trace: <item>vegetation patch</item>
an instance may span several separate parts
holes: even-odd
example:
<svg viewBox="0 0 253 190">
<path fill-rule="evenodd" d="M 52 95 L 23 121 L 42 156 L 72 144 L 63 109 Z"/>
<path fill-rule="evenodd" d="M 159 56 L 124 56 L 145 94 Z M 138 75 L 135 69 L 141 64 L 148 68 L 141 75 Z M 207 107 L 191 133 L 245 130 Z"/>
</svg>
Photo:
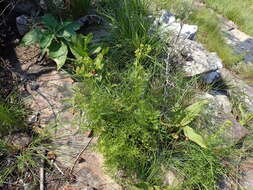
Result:
<svg viewBox="0 0 253 190">
<path fill-rule="evenodd" d="M 170 10 L 171 10 L 177 15 L 178 15 L 182 22 L 187 22 L 198 26 L 197 40 L 204 44 L 209 51 L 216 52 L 223 62 L 227 67 L 231 67 L 240 61 L 241 57 L 236 55 L 232 48 L 227 45 L 223 36 L 220 26 L 219 19 L 215 13 L 204 7 L 198 7 L 191 1 L 182 1 L 178 0 L 174 1 L 168 0 L 162 0 L 162 6 L 166 6 Z"/>
<path fill-rule="evenodd" d="M 226 17 L 230 20 L 231 20 L 237 24 L 241 30 L 249 34 L 249 35 L 253 35 L 253 25 L 252 21 L 253 13 L 253 2 L 250 0 L 236 1 L 238 0 L 225 0 L 221 1 L 217 0 L 202 0 L 202 2 L 206 3 L 208 7 L 209 7 L 215 10 Z"/>
</svg>

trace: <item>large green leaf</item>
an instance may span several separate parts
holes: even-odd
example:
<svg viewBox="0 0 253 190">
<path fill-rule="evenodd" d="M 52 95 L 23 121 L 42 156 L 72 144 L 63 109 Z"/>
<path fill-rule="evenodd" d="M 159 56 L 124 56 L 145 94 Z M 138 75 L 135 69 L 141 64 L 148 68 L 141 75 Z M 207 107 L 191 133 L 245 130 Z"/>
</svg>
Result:
<svg viewBox="0 0 253 190">
<path fill-rule="evenodd" d="M 47 50 L 49 46 L 50 46 L 52 41 L 54 37 L 54 34 L 47 31 L 43 32 L 43 35 L 40 41 L 40 45 L 42 53 L 43 55 Z"/>
<path fill-rule="evenodd" d="M 186 125 L 183 129 L 184 133 L 184 135 L 192 141 L 194 142 L 203 148 L 207 148 L 207 147 L 202 137 L 203 136 L 201 136 L 194 131 L 191 127 L 187 126 Z"/>
<path fill-rule="evenodd" d="M 21 45 L 23 45 L 28 46 L 38 42 L 41 40 L 42 34 L 40 30 L 36 29 L 32 30 L 25 35 L 22 40 Z"/>
<path fill-rule="evenodd" d="M 79 24 L 75 22 L 70 22 L 72 23 L 69 23 L 63 28 L 59 31 L 58 36 L 59 37 L 63 37 L 65 40 L 70 41 L 72 36 L 75 35 L 76 35 L 76 31 L 80 29 L 80 24 Z"/>
<path fill-rule="evenodd" d="M 206 100 L 203 100 L 199 101 L 187 107 L 184 111 L 183 117 L 184 116 L 180 123 L 181 126 L 185 126 L 192 122 L 200 113 L 203 108 L 204 105 L 208 103 L 208 101 Z"/>
<path fill-rule="evenodd" d="M 49 57 L 55 61 L 57 65 L 57 70 L 59 70 L 64 64 L 67 58 L 68 50 L 67 45 L 62 42 L 60 43 L 52 43 L 50 47 L 49 48 Z"/>
<path fill-rule="evenodd" d="M 45 27 L 50 30 L 50 31 L 55 32 L 58 26 L 59 26 L 59 22 L 57 20 L 53 15 L 49 14 L 45 14 L 42 18 L 42 25 L 43 23 Z"/>
</svg>

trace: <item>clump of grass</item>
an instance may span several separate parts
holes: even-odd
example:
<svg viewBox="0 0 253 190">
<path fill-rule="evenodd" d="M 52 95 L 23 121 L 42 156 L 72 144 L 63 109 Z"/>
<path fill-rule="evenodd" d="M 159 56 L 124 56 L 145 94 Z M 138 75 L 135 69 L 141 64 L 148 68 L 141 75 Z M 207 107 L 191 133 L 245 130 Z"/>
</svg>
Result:
<svg viewBox="0 0 253 190">
<path fill-rule="evenodd" d="M 19 100 L 16 100 L 16 98 L 13 99 L 13 97 L 5 100 L 1 99 L 0 100 L 0 135 L 5 135 L 12 132 L 20 130 L 24 130 L 25 128 L 24 122 L 25 118 L 25 111 L 22 104 L 21 104 Z M 14 100 L 15 103 L 9 103 L 10 101 L 10 99 L 12 99 Z"/>
<path fill-rule="evenodd" d="M 253 2 L 250 0 L 236 1 L 238 0 L 222 0 L 224 1 L 216 0 L 201 0 L 204 2 L 210 7 L 222 14 L 226 17 L 234 22 L 239 26 L 241 30 L 249 34 L 249 35 L 253 35 L 253 24 L 252 20 L 253 14 Z"/>
<path fill-rule="evenodd" d="M 15 182 L 19 179 L 21 179 L 26 183 L 37 183 L 39 179 L 37 178 L 39 170 L 41 158 L 45 159 L 44 152 L 45 148 L 48 144 L 49 140 L 49 135 L 45 134 L 37 134 L 31 130 L 31 127 L 26 124 L 27 111 L 21 101 L 16 94 L 11 94 L 5 100 L 1 99 L 0 104 L 0 138 L 1 136 L 0 145 L 0 188 L 6 189 L 6 183 Z M 18 138 L 20 134 L 23 135 L 26 140 L 20 139 L 21 142 L 20 145 L 12 142 L 12 137 Z"/>
<path fill-rule="evenodd" d="M 138 186 L 144 182 L 150 187 L 169 188 L 163 185 L 163 175 L 162 167 L 168 170 L 173 166 L 184 178 L 184 182 L 181 183 L 182 189 L 218 189 L 218 180 L 220 176 L 226 175 L 228 171 L 223 167 L 221 154 L 215 153 L 211 147 L 206 150 L 195 144 L 185 139 L 184 135 L 175 128 L 172 124 L 177 122 L 182 115 L 182 112 L 191 101 L 195 93 L 195 87 L 198 79 L 186 80 L 180 72 L 170 73 L 168 79 L 172 83 L 165 94 L 163 68 L 160 64 L 160 76 L 157 72 L 154 76 L 152 67 L 146 68 L 141 65 L 143 59 L 137 59 L 136 62 L 120 72 L 109 70 L 103 74 L 103 80 L 99 81 L 91 79 L 84 80 L 82 85 L 77 92 L 76 101 L 77 108 L 86 111 L 87 127 L 93 130 L 99 137 L 98 142 L 98 148 L 105 156 L 107 166 L 113 170 L 123 170 L 128 177 L 130 182 L 130 186 L 134 184 Z M 158 173 L 162 175 L 155 175 Z"/>
<path fill-rule="evenodd" d="M 148 2 L 145 0 L 124 0 L 120 1 L 116 0 L 106 0 L 106 7 L 103 12 L 109 20 L 111 26 L 110 31 L 111 29 L 111 38 L 108 39 L 109 43 L 107 44 L 114 50 L 110 51 L 115 55 L 111 57 L 117 57 L 120 62 L 127 62 L 134 57 L 134 51 L 139 48 L 141 44 L 149 44 L 153 46 L 151 47 L 155 47 L 160 43 L 156 43 L 159 41 L 156 34 L 150 32 L 150 28 L 153 22 L 148 18 L 148 12 L 147 10 L 148 6 Z M 124 61 L 121 60 L 124 59 Z"/>
</svg>

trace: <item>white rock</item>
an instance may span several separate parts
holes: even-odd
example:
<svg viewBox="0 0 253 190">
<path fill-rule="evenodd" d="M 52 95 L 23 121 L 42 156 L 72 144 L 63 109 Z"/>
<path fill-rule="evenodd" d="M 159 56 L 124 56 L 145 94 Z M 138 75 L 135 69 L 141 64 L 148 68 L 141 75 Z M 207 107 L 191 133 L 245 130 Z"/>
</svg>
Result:
<svg viewBox="0 0 253 190">
<path fill-rule="evenodd" d="M 169 25 L 165 24 L 162 25 L 161 28 L 162 33 L 167 33 L 169 32 L 176 36 L 179 35 L 179 36 L 184 38 L 193 40 L 198 30 L 198 26 L 194 25 L 185 24 L 177 23 L 173 23 Z"/>
<path fill-rule="evenodd" d="M 165 35 L 169 33 L 170 33 L 176 36 L 178 35 L 181 37 L 193 40 L 198 30 L 198 26 L 196 25 L 182 24 L 178 22 L 176 22 L 176 20 L 175 16 L 171 13 L 167 11 L 163 10 L 162 13 L 161 17 L 156 19 L 154 23 L 154 25 L 158 27 L 160 31 L 161 35 Z"/>
<path fill-rule="evenodd" d="M 171 13 L 167 11 L 163 10 L 162 13 L 162 15 L 159 19 L 159 24 L 165 24 L 169 25 L 175 22 L 176 20 L 175 16 Z"/>
</svg>

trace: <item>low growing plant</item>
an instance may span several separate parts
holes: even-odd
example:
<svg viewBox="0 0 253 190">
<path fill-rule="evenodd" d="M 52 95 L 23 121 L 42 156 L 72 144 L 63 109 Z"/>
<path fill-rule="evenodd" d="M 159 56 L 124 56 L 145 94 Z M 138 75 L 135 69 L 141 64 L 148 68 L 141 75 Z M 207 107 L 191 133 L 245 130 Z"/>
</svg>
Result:
<svg viewBox="0 0 253 190">
<path fill-rule="evenodd" d="M 81 35 L 76 35 L 72 37 L 70 48 L 71 51 L 75 58 L 73 64 L 74 62 L 75 67 L 76 75 L 83 78 L 87 78 L 94 77 L 97 79 L 101 80 L 99 73 L 103 68 L 104 64 L 103 59 L 105 54 L 108 52 L 108 48 L 101 49 L 103 48 L 99 47 L 93 48 L 90 45 L 93 36 L 90 34 L 86 36 L 79 34 Z"/>
<path fill-rule="evenodd" d="M 76 31 L 80 28 L 79 24 L 75 22 L 60 22 L 53 16 L 49 14 L 47 14 L 43 16 L 41 21 L 41 25 L 37 25 L 34 29 L 29 32 L 23 37 L 22 42 L 23 45 L 28 46 L 32 44 L 37 43 L 40 45 L 41 50 L 41 54 L 43 55 L 47 54 L 49 58 L 50 58 L 56 62 L 58 71 L 62 66 L 63 66 L 66 61 L 69 49 L 69 43 L 71 42 L 71 38 L 76 35 Z"/>
</svg>

